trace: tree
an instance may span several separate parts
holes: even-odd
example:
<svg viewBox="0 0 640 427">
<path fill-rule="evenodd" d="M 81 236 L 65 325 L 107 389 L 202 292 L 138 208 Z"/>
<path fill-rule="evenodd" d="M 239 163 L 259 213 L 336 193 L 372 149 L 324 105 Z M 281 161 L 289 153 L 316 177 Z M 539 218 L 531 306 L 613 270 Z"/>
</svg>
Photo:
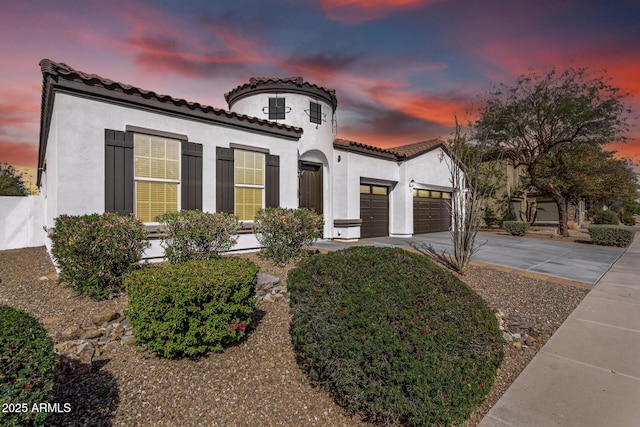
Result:
<svg viewBox="0 0 640 427">
<path fill-rule="evenodd" d="M 0 196 L 27 196 L 28 194 L 23 178 L 23 173 L 17 171 L 12 165 L 5 163 L 0 163 Z"/>
<path fill-rule="evenodd" d="M 489 93 L 487 101 L 480 111 L 480 117 L 475 124 L 474 137 L 504 151 L 504 155 L 516 167 L 522 164 L 526 167 L 532 186 L 550 195 L 558 206 L 559 218 L 559 231 L 564 236 L 568 235 L 566 195 L 553 180 L 542 179 L 541 170 L 551 167 L 560 167 L 564 154 L 569 150 L 587 144 L 601 146 L 609 142 L 626 140 L 623 135 L 628 129 L 626 114 L 631 112 L 623 103 L 624 95 L 602 76 L 593 74 L 584 69 L 569 69 L 560 73 L 553 68 L 543 76 L 532 71 L 518 78 L 515 85 L 511 87 L 504 85 Z"/>
<path fill-rule="evenodd" d="M 555 157 L 546 159 L 541 164 L 539 171 L 539 181 L 543 183 L 552 184 L 563 194 L 566 202 L 572 202 L 576 204 L 580 200 L 610 205 L 614 202 L 637 198 L 636 185 L 636 177 L 628 160 L 620 160 L 613 157 L 614 153 L 606 151 L 596 144 L 580 144 L 561 153 Z"/>
<path fill-rule="evenodd" d="M 476 245 L 476 236 L 481 224 L 481 220 L 490 197 L 494 197 L 504 178 L 500 168 L 496 167 L 501 157 L 483 143 L 473 144 L 462 134 L 456 117 L 454 139 L 449 142 L 449 149 L 454 156 L 448 164 L 453 192 L 451 204 L 452 218 L 452 227 L 451 234 L 455 253 L 446 262 L 461 274 L 467 266 L 480 245 Z"/>
</svg>

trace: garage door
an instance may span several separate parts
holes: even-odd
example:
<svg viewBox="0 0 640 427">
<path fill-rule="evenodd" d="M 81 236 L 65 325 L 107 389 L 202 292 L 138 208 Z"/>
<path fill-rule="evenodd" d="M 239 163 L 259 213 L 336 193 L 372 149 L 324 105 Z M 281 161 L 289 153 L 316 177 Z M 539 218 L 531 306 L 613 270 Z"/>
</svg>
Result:
<svg viewBox="0 0 640 427">
<path fill-rule="evenodd" d="M 389 235 L 389 206 L 388 187 L 374 185 L 362 184 L 360 187 L 360 212 L 362 221 L 361 228 L 361 238 L 374 237 L 381 237 Z"/>
<path fill-rule="evenodd" d="M 414 234 L 428 233 L 442 231 L 449 231 L 451 223 L 450 205 L 451 193 L 436 191 L 415 189 L 413 192 L 413 207 L 414 229 Z"/>
</svg>

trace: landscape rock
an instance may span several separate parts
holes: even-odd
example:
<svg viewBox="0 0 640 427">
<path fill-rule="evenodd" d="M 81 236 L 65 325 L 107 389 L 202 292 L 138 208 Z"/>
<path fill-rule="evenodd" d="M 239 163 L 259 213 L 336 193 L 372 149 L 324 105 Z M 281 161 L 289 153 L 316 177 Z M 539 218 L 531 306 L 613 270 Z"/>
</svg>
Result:
<svg viewBox="0 0 640 427">
<path fill-rule="evenodd" d="M 134 345 L 135 343 L 135 337 L 133 336 L 123 336 L 120 341 L 121 343 L 121 345 Z"/>
<path fill-rule="evenodd" d="M 94 325 L 99 326 L 111 321 L 119 317 L 119 313 L 112 309 L 108 308 L 93 316 L 91 320 Z"/>
<path fill-rule="evenodd" d="M 54 351 L 60 358 L 63 372 L 78 372 L 86 374 L 91 372 L 92 366 L 92 362 L 95 352 L 95 346 L 91 341 L 83 340 L 73 340 L 71 341 L 65 341 L 54 346 Z"/>
<path fill-rule="evenodd" d="M 96 328 L 90 328 L 82 331 L 80 338 L 86 340 L 94 339 L 100 337 L 103 333 L 99 330 Z"/>
<path fill-rule="evenodd" d="M 266 301 L 268 302 L 280 299 L 286 299 L 288 296 L 286 285 L 277 285 L 281 282 L 279 278 L 265 273 L 258 273 L 255 297 L 257 301 Z"/>
</svg>

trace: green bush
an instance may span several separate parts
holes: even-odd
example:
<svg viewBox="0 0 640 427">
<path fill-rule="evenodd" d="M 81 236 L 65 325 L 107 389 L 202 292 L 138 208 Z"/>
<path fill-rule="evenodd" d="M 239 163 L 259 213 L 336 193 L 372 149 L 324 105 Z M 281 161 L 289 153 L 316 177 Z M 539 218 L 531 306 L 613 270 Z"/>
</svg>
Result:
<svg viewBox="0 0 640 427">
<path fill-rule="evenodd" d="M 621 221 L 624 225 L 631 226 L 635 225 L 636 223 L 635 217 L 628 211 L 622 211 L 621 214 Z"/>
<path fill-rule="evenodd" d="M 592 224 L 603 224 L 618 225 L 619 221 L 618 214 L 611 210 L 597 210 L 592 213 Z"/>
<path fill-rule="evenodd" d="M 487 227 L 491 228 L 492 227 L 500 222 L 500 219 L 495 212 L 491 206 L 487 206 L 484 212 L 483 218 L 485 223 Z"/>
<path fill-rule="evenodd" d="M 588 229 L 591 239 L 595 244 L 602 245 L 624 247 L 628 247 L 633 242 L 636 232 L 633 228 L 624 226 L 600 224 L 602 225 L 591 225 Z"/>
<path fill-rule="evenodd" d="M 163 245 L 165 249 L 165 257 L 173 264 L 197 259 L 201 260 L 219 258 L 221 252 L 227 252 L 237 243 L 236 236 L 241 227 L 236 217 L 226 213 L 208 213 L 196 210 L 184 210 L 186 211 L 167 213 L 157 219 L 163 225 L 166 236 L 163 240 Z"/>
<path fill-rule="evenodd" d="M 74 216 L 62 215 L 55 219 L 55 227 L 52 237 L 52 253 L 60 270 L 59 280 L 69 283 L 77 292 L 101 299 L 108 297 L 119 291 L 123 275 L 132 270 L 140 260 L 145 249 L 149 247 L 146 232 L 141 222 L 132 216 L 121 216 L 115 213 Z"/>
<path fill-rule="evenodd" d="M 502 225 L 505 230 L 511 234 L 517 236 L 521 236 L 526 234 L 529 228 L 529 223 L 522 221 L 504 221 Z"/>
<path fill-rule="evenodd" d="M 254 296 L 258 267 L 247 259 L 223 258 L 215 260 L 195 260 L 180 264 L 168 264 L 140 269 L 129 274 L 125 281 L 129 299 L 128 317 L 134 329 L 137 342 L 146 345 L 147 349 L 165 358 L 192 357 L 202 355 L 209 351 L 221 351 L 225 345 L 238 341 L 243 337 L 250 324 L 255 303 Z"/>
<path fill-rule="evenodd" d="M 356 247 L 343 251 L 310 257 L 289 273 L 287 285 L 290 293 L 292 316 L 291 335 L 298 359 L 312 381 L 326 386 L 339 404 L 354 413 L 360 413 L 371 421 L 396 425 L 440 425 L 461 424 L 489 392 L 503 356 L 503 341 L 494 316 L 480 297 L 458 279 L 423 256 L 392 248 Z"/>
<path fill-rule="evenodd" d="M 263 254 L 277 263 L 285 263 L 300 254 L 304 246 L 312 244 L 316 239 L 322 237 L 324 223 L 322 217 L 311 210 L 301 209 L 268 208 L 257 212 L 255 219 L 254 230 L 258 240 L 263 246 Z"/>
<path fill-rule="evenodd" d="M 14 409 L 0 415 L 3 426 L 34 425 L 44 425 L 44 421 L 47 416 L 46 412 L 31 411 L 34 404 L 45 403 L 50 399 L 53 388 L 56 369 L 58 362 L 53 350 L 53 344 L 46 331 L 35 318 L 25 312 L 8 306 L 0 305 L 0 405 L 4 410 L 6 405 L 11 405 Z M 19 412 L 15 412 L 16 406 Z"/>
</svg>

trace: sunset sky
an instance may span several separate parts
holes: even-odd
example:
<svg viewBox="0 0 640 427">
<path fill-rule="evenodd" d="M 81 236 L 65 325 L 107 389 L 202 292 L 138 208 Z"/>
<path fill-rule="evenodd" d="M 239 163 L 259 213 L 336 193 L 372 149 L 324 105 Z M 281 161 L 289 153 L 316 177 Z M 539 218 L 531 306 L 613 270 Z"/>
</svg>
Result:
<svg viewBox="0 0 640 427">
<path fill-rule="evenodd" d="M 472 118 L 482 94 L 498 83 L 514 84 L 516 77 L 531 68 L 543 72 L 550 67 L 588 67 L 594 71 L 605 70 L 612 83 L 630 95 L 626 104 L 633 109 L 628 143 L 612 145 L 622 154 L 640 162 L 640 3 L 636 0 L 585 1 L 567 0 L 514 1 L 510 0 L 414 0 L 140 1 L 48 1 L 5 1 L 0 6 L 0 162 L 8 162 L 22 169 L 36 167 L 42 78 L 38 64 L 43 57 L 114 80 L 163 94 L 226 109 L 223 94 L 254 76 L 284 77 L 299 76 L 315 84 L 336 89 L 338 101 L 338 136 L 368 144 L 388 147 L 439 136 L 446 139 L 451 136 L 454 113 L 462 120 Z"/>
</svg>

